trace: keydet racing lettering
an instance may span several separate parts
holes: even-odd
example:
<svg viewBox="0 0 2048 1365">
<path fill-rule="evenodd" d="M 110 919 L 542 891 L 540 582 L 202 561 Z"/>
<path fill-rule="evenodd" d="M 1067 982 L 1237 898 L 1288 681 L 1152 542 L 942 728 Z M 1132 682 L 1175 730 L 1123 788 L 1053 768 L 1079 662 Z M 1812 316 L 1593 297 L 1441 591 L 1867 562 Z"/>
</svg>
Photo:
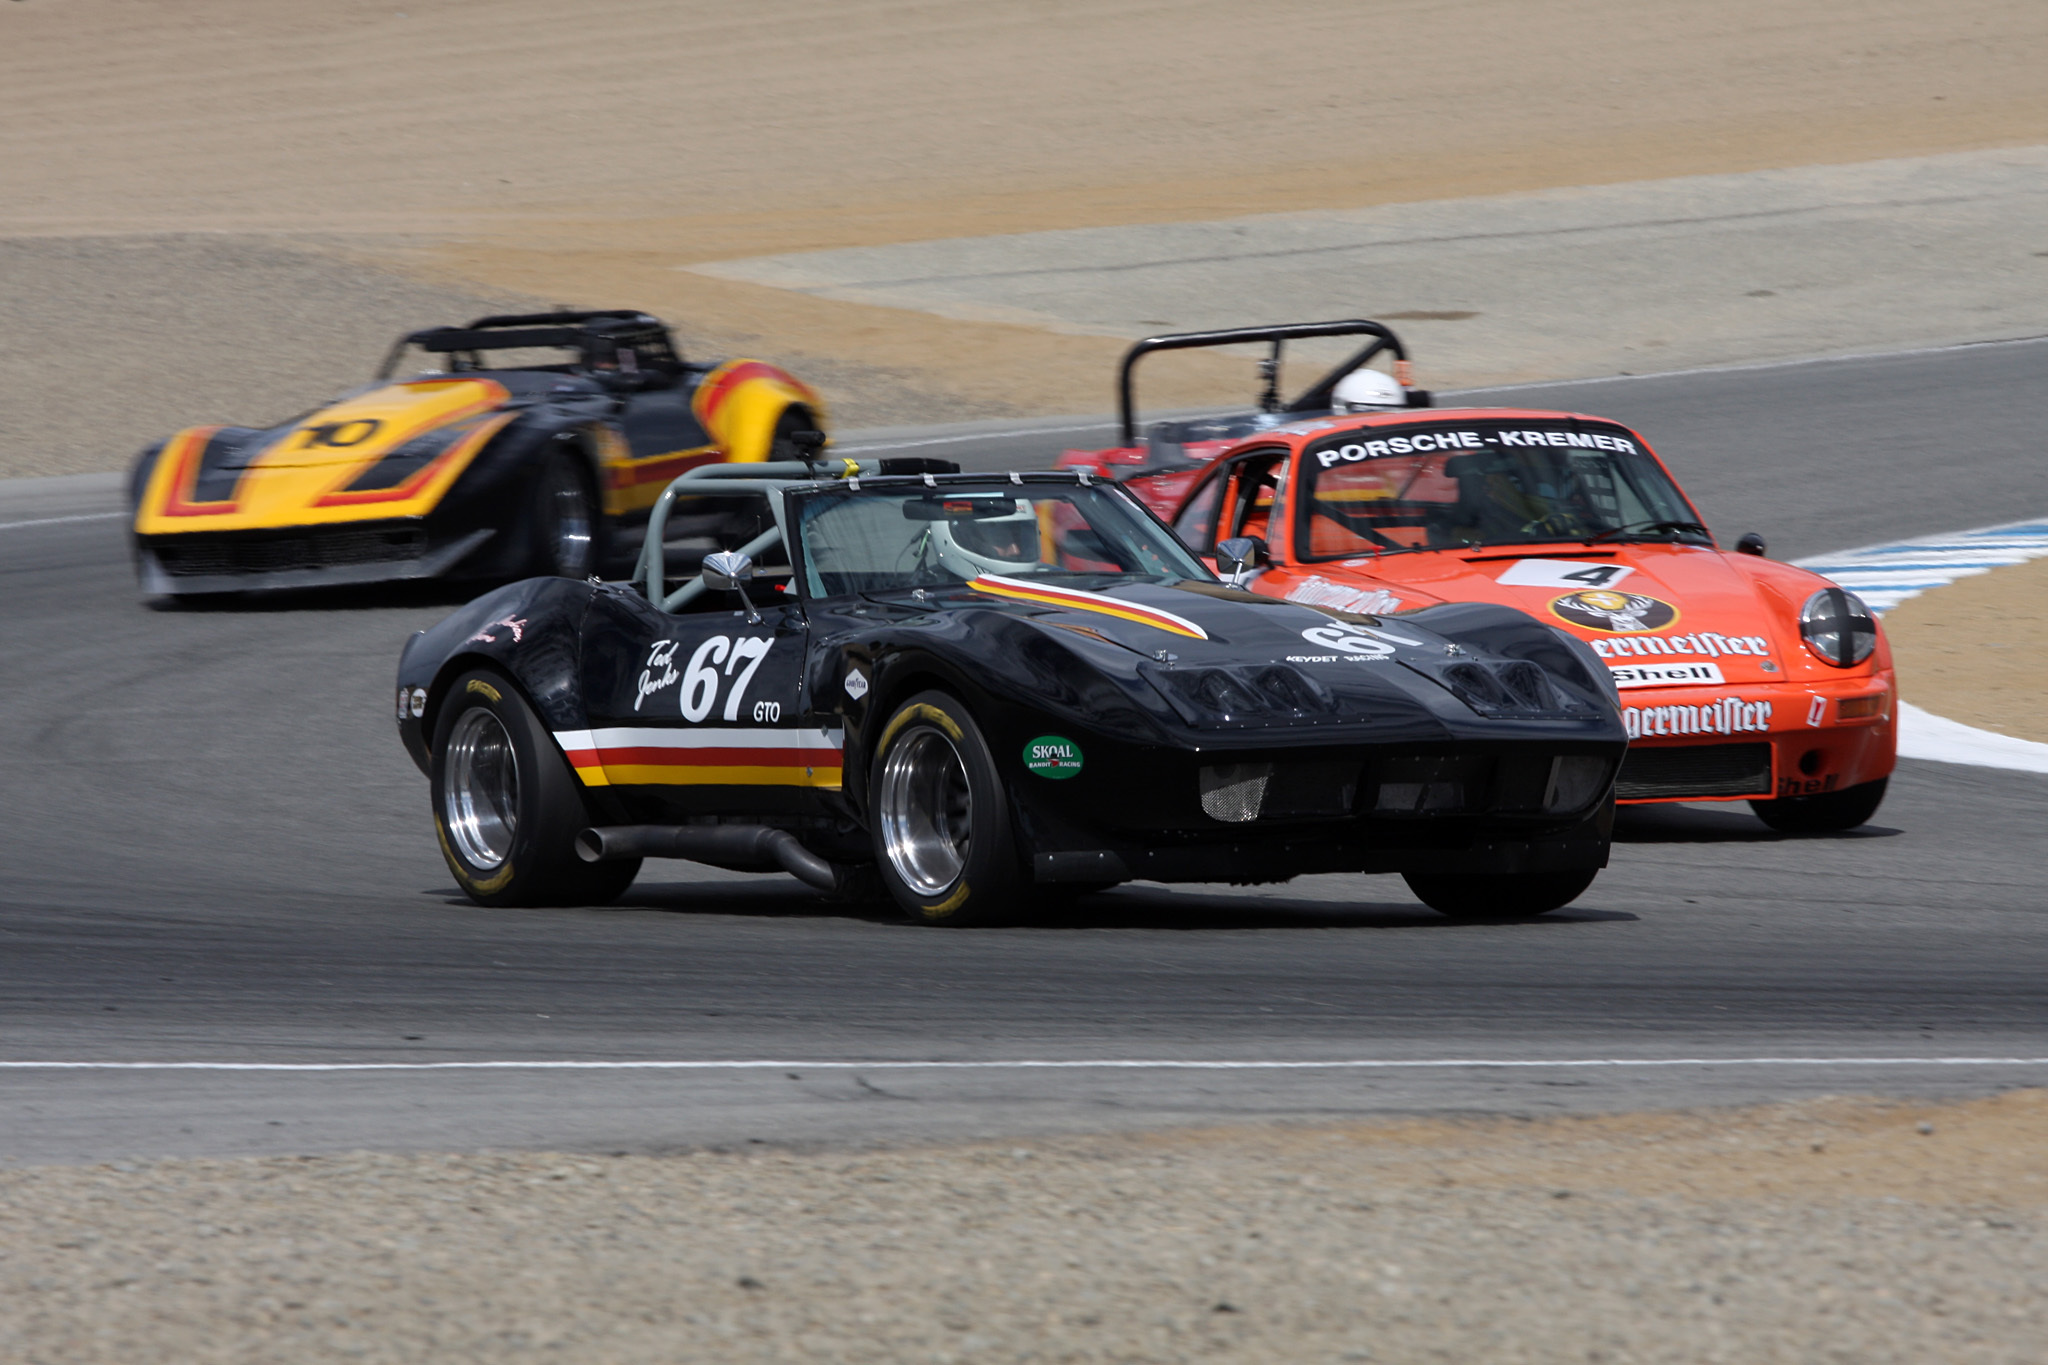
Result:
<svg viewBox="0 0 2048 1365">
<path fill-rule="evenodd" d="M 1702 705 L 1671 705 L 1622 708 L 1625 731 L 1630 740 L 1672 736 L 1717 735 L 1769 731 L 1773 707 L 1769 701 L 1749 701 L 1736 697 L 1727 697 Z"/>
<path fill-rule="evenodd" d="M 1696 656 L 1718 658 L 1724 655 L 1743 655 L 1760 658 L 1768 657 L 1771 643 L 1764 637 L 1754 636 L 1731 637 L 1712 632 L 1697 632 L 1692 634 L 1665 636 L 1642 635 L 1595 638 L 1588 641 L 1598 656 L 1609 660 L 1634 656 Z"/>
</svg>

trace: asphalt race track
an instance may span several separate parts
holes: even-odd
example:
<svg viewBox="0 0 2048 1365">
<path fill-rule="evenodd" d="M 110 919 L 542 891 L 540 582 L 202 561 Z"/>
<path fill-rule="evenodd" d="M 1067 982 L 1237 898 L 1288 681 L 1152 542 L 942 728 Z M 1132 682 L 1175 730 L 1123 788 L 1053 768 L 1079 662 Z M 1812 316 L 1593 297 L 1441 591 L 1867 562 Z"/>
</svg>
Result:
<svg viewBox="0 0 2048 1365">
<path fill-rule="evenodd" d="M 389 684 L 401 640 L 460 600 L 448 592 L 153 612 L 135 594 L 111 480 L 90 478 L 0 488 L 0 735 L 0 1161 L 340 1149 L 529 1146 L 641 1151 L 705 1143 L 877 1140 L 1425 1109 L 1527 1112 L 1720 1102 L 1842 1091 L 1959 1095 L 2048 1080 L 2048 903 L 2040 873 L 2048 778 L 1998 770 L 1906 763 L 1877 824 L 1845 837 L 1773 836 L 1740 805 L 1630 812 L 1611 868 L 1576 907 L 1524 926 L 1452 926 L 1414 902 L 1396 878 L 1319 877 L 1277 887 L 1122 888 L 1024 928 L 942 932 L 821 903 L 792 880 L 653 862 L 620 906 L 597 911 L 480 911 L 458 896 L 430 838 L 425 786 L 391 734 Z M 1604 412 L 1641 427 L 1668 456 L 1725 539 L 1754 528 L 1784 558 L 2048 513 L 2040 450 L 2048 422 L 2048 344 L 2012 343 L 1915 355 L 1526 389 L 1485 399 Z M 1061 445 L 1103 434 L 1012 428 L 901 435 L 979 467 L 1043 464 Z M 406 1069 L 477 1062 L 776 1062 L 748 1067 Z M 1018 1061 L 1246 1061 L 1246 1068 L 1014 1067 Z M 316 1069 L 109 1069 L 122 1061 Z M 1278 1067 L 1340 1061 L 1431 1065 Z"/>
</svg>

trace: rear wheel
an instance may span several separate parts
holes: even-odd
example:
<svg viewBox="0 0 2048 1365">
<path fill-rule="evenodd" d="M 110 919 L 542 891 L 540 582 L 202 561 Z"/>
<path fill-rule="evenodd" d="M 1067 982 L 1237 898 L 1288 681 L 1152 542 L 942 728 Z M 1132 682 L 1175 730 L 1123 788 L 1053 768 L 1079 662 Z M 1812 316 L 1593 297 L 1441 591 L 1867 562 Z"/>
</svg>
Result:
<svg viewBox="0 0 2048 1365">
<path fill-rule="evenodd" d="M 474 670 L 457 679 L 444 700 L 435 727 L 431 764 L 434 819 L 445 860 L 465 894 L 480 905 L 604 904 L 619 897 L 639 871 L 639 859 L 589 864 L 578 859 L 572 840 L 588 820 L 572 772 L 536 715 L 508 679 L 492 670 Z"/>
<path fill-rule="evenodd" d="M 982 925 L 1007 921 L 1021 910 L 1025 880 L 1010 826 L 1006 795 L 986 744 L 965 705 L 947 693 L 932 691 L 916 695 L 897 708 L 883 730 L 871 767 L 869 796 L 877 869 L 891 896 L 913 920 L 940 925 Z"/>
<path fill-rule="evenodd" d="M 535 483 L 532 513 L 533 541 L 532 572 L 537 575 L 583 579 L 596 572 L 600 561 L 602 527 L 599 507 L 588 464 L 573 450 L 558 449 L 545 462 Z"/>
<path fill-rule="evenodd" d="M 1585 892 L 1597 875 L 1596 870 L 1519 874 L 1403 874 L 1411 891 L 1428 906 L 1449 918 L 1467 922 L 1507 922 L 1534 918 L 1566 905 Z"/>
<path fill-rule="evenodd" d="M 1753 812 L 1770 828 L 1785 833 L 1824 833 L 1845 831 L 1866 824 L 1880 807 L 1886 793 L 1888 777 L 1836 792 L 1812 796 L 1750 801 Z"/>
</svg>

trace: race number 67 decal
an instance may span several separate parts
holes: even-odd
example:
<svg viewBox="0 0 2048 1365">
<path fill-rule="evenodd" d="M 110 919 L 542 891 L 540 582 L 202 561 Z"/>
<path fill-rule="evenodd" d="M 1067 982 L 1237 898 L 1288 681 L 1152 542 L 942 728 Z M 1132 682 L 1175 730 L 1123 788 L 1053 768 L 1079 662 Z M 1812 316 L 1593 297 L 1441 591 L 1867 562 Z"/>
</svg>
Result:
<svg viewBox="0 0 2048 1365">
<path fill-rule="evenodd" d="M 728 691 L 722 715 L 725 720 L 737 720 L 742 700 L 754 674 L 772 647 L 772 639 L 765 637 L 743 637 L 735 641 L 727 636 L 714 636 L 703 641 L 693 653 L 684 670 L 679 697 L 681 714 L 686 721 L 699 722 L 708 716 L 716 702 L 721 679 L 717 665 L 724 663 L 723 677 L 734 680 Z M 735 670 L 744 662 L 745 666 L 734 679 Z"/>
</svg>

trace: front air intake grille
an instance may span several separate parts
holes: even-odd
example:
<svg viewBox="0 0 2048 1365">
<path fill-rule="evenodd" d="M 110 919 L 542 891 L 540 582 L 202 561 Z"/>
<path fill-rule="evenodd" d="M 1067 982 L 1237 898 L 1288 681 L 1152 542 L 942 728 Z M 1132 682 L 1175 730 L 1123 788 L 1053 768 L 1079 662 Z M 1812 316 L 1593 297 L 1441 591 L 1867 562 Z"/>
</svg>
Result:
<svg viewBox="0 0 2048 1365">
<path fill-rule="evenodd" d="M 147 543 L 165 572 L 174 577 L 257 574 L 414 560 L 424 552 L 427 538 L 422 527 L 409 524 L 298 529 L 289 532 L 210 536 L 184 535 L 153 538 Z"/>
<path fill-rule="evenodd" d="M 1728 796 L 1769 796 L 1772 790 L 1772 749 L 1769 743 L 1749 743 L 1646 748 L 1631 747 L 1624 758 L 1616 784 L 1617 800 Z"/>
</svg>

